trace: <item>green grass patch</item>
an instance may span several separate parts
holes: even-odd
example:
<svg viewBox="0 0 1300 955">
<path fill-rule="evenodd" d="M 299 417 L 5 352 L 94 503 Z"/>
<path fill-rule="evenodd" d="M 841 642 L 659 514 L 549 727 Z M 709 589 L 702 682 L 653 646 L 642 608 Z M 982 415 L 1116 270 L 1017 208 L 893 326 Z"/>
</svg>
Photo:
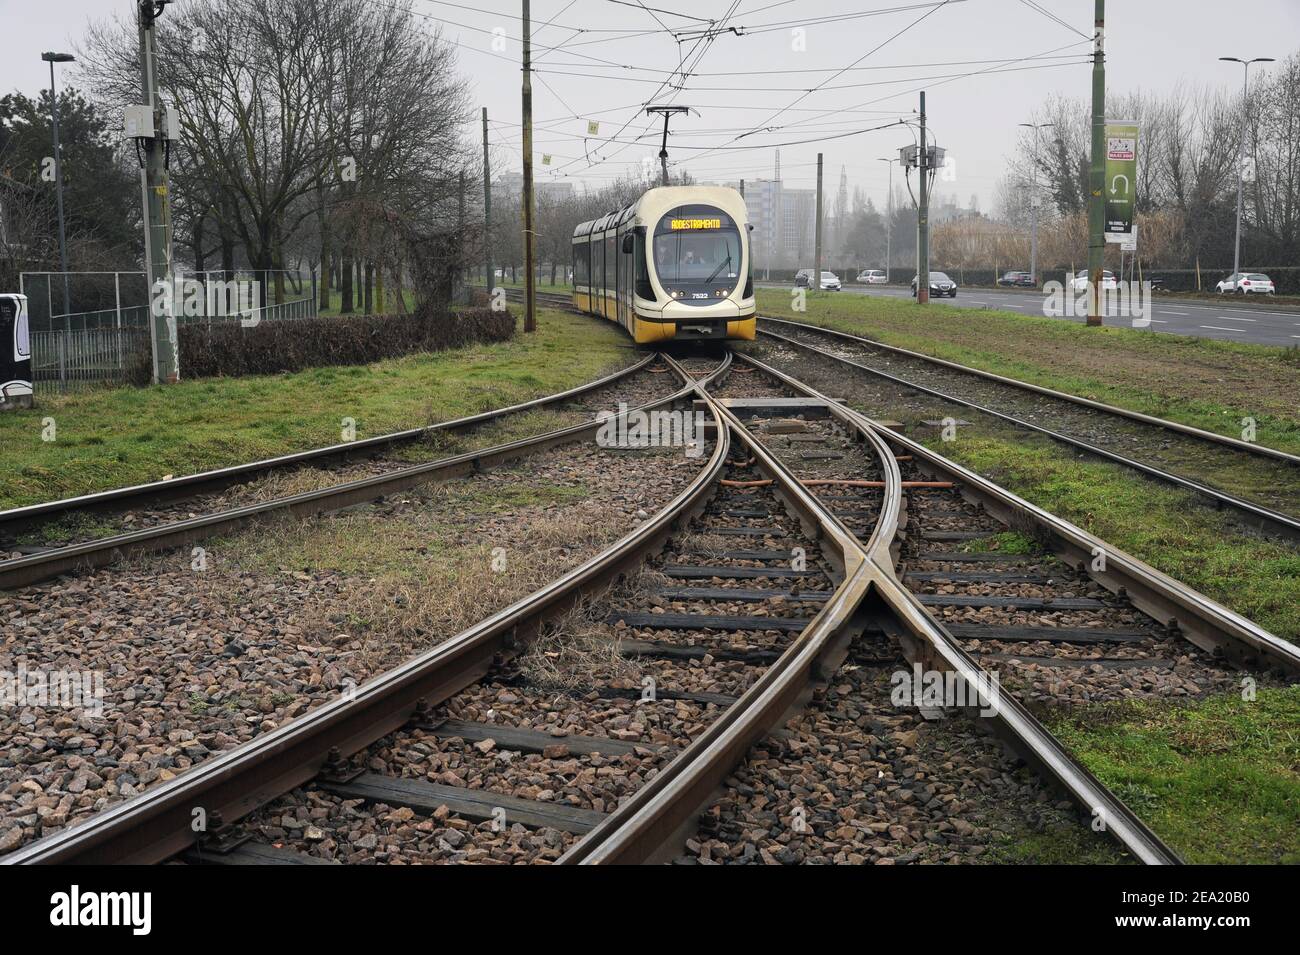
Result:
<svg viewBox="0 0 1300 955">
<path fill-rule="evenodd" d="M 410 356 L 363 366 L 324 367 L 283 375 L 186 381 L 170 386 L 107 389 L 60 397 L 41 397 L 33 410 L 0 415 L 0 472 L 9 476 L 0 491 L 1 509 L 207 470 L 340 442 L 344 418 L 354 419 L 358 439 L 459 417 L 567 389 L 635 360 L 625 335 L 614 325 L 552 310 L 539 310 L 538 332 L 504 343 Z M 55 419 L 56 441 L 42 441 L 43 418 Z"/>
<path fill-rule="evenodd" d="M 1231 525 L 1227 515 L 1203 506 L 1191 495 L 1144 478 L 1116 465 L 1073 457 L 1048 440 L 1003 429 L 967 429 L 956 442 L 929 441 L 933 449 L 983 475 L 1037 505 L 1088 530 L 1105 541 L 1189 585 L 1288 640 L 1300 644 L 1300 555 L 1291 547 Z"/>
<path fill-rule="evenodd" d="M 1087 708 L 1056 717 L 1048 726 L 1088 767 L 1191 864 L 1300 864 L 1300 686 L 1260 690 L 1251 702 L 1234 693 L 1191 703 L 1140 701 Z"/>
<path fill-rule="evenodd" d="M 1258 443 L 1300 454 L 1300 395 L 1294 350 L 1112 327 L 1094 328 L 1060 319 L 1023 315 L 1004 310 L 916 305 L 912 300 L 826 292 L 808 292 L 806 313 L 794 312 L 789 291 L 759 288 L 757 298 L 760 314 L 817 324 L 1032 383 L 1239 438 L 1244 417 L 1255 418 Z"/>
</svg>

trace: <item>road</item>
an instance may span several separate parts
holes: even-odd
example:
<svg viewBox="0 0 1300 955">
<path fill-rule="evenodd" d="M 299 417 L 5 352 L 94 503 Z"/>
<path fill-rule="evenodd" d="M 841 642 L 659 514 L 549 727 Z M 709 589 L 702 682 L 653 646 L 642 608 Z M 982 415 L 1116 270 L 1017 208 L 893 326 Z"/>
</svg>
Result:
<svg viewBox="0 0 1300 955">
<path fill-rule="evenodd" d="M 1278 346 L 1300 346 L 1300 310 L 1287 310 L 1286 306 L 1252 305 L 1237 305 L 1230 299 L 1224 303 L 1199 301 L 1163 300 L 1157 293 L 1152 307 L 1150 331 Z M 931 299 L 934 304 L 1004 309 L 1027 315 L 1044 316 L 1045 298 L 1042 292 L 970 288 L 960 290 L 957 298 Z M 910 299 L 909 290 L 892 287 L 869 287 L 845 284 L 844 294 L 863 294 Z M 1107 326 L 1131 327 L 1131 318 L 1107 316 L 1103 321 Z M 762 287 L 783 288 L 787 286 L 759 282 Z M 1083 317 L 1066 319 L 1083 323 Z"/>
</svg>

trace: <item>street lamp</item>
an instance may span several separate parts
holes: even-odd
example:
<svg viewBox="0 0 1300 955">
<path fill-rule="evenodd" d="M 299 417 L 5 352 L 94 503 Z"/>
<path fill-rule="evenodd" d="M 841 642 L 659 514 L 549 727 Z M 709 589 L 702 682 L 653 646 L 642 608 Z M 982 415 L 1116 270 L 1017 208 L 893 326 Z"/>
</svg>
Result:
<svg viewBox="0 0 1300 955">
<path fill-rule="evenodd" d="M 898 162 L 898 158 L 881 158 L 877 160 L 889 164 L 889 189 L 887 197 L 887 213 L 886 236 L 887 243 L 886 262 L 886 283 L 889 284 L 892 253 L 892 168 L 894 163 Z"/>
<path fill-rule="evenodd" d="M 1031 123 L 1019 123 L 1020 127 L 1033 129 L 1034 149 L 1031 159 L 1032 180 L 1031 191 L 1031 211 L 1032 215 L 1031 236 L 1031 279 L 1037 288 L 1038 213 L 1039 199 L 1038 190 L 1037 167 L 1040 129 L 1055 127 L 1054 123 L 1035 124 Z"/>
<path fill-rule="evenodd" d="M 1219 57 L 1221 61 L 1239 63 L 1243 65 L 1243 97 L 1241 131 L 1239 138 L 1238 165 L 1238 178 L 1235 245 L 1234 250 L 1234 292 L 1239 284 L 1241 232 L 1243 197 L 1244 165 L 1244 146 L 1248 115 L 1248 74 L 1250 64 L 1274 62 L 1274 58 L 1264 57 L 1245 60 L 1235 57 Z"/>
<path fill-rule="evenodd" d="M 54 63 L 75 62 L 74 56 L 64 53 L 44 52 L 40 58 L 50 64 L 51 88 L 51 109 L 55 171 L 58 237 L 64 296 L 65 331 L 70 331 L 70 299 L 63 199 L 59 134 L 57 94 L 55 86 Z"/>
</svg>

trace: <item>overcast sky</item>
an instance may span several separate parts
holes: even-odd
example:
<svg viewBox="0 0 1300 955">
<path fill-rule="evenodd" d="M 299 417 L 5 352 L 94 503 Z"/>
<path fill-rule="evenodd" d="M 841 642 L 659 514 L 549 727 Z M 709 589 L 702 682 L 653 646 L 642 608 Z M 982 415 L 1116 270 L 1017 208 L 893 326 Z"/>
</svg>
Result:
<svg viewBox="0 0 1300 955">
<path fill-rule="evenodd" d="M 770 177 L 777 142 L 787 185 L 812 186 L 818 149 L 825 153 L 827 198 L 832 200 L 843 165 L 851 182 L 883 204 L 888 169 L 876 158 L 892 156 L 913 138 L 904 126 L 816 143 L 793 143 L 865 129 L 913 115 L 919 87 L 928 89 L 928 116 L 939 142 L 956 160 L 956 179 L 939 190 L 964 202 L 974 193 L 987 210 L 1017 124 L 1052 93 L 1089 97 L 1093 0 L 952 0 L 925 4 L 914 0 L 783 0 L 533 0 L 538 176 L 606 182 L 647 161 L 657 164 L 658 140 L 642 110 L 647 101 L 693 106 L 700 114 L 674 119 L 670 152 L 701 180 Z M 1240 87 L 1240 67 L 1217 62 L 1220 55 L 1285 57 L 1300 48 L 1300 0 L 1112 0 L 1107 23 L 1108 86 L 1112 92 L 1166 91 L 1179 84 Z M 461 69 L 472 80 L 474 103 L 489 108 L 495 140 L 503 144 L 519 143 L 519 0 L 412 0 L 425 25 L 458 44 Z M 5 24 L 5 52 L 0 65 L 0 90 L 36 94 L 49 81 L 41 50 L 76 50 L 88 20 L 132 11 L 133 0 L 0 0 L 0 21 Z M 698 30 L 734 11 L 724 24 L 739 29 L 700 43 Z M 588 120 L 600 121 L 599 135 L 584 143 Z M 688 52 L 691 76 L 672 75 Z M 893 11 L 846 19 L 875 9 Z M 466 131 L 478 138 L 477 118 Z M 518 167 L 518 146 L 508 155 Z"/>
</svg>

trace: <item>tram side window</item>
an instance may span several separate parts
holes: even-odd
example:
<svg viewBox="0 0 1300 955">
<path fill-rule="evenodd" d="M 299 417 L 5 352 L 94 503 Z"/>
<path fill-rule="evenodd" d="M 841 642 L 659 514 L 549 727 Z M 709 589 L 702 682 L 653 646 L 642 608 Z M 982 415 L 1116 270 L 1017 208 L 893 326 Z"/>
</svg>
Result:
<svg viewBox="0 0 1300 955">
<path fill-rule="evenodd" d="M 612 232 L 605 240 L 606 267 L 605 282 L 605 288 L 612 291 L 616 286 L 616 240 Z"/>
<path fill-rule="evenodd" d="M 633 255 L 635 266 L 635 293 L 638 297 L 652 301 L 657 300 L 649 276 L 645 233 L 637 232 L 635 240 L 635 249 Z"/>
<path fill-rule="evenodd" d="M 590 242 L 583 241 L 573 244 L 574 285 L 588 285 L 590 277 Z"/>
<path fill-rule="evenodd" d="M 31 358 L 31 350 L 28 320 L 28 313 L 23 309 L 18 315 L 15 330 L 15 345 L 17 358 L 21 360 Z"/>
</svg>

